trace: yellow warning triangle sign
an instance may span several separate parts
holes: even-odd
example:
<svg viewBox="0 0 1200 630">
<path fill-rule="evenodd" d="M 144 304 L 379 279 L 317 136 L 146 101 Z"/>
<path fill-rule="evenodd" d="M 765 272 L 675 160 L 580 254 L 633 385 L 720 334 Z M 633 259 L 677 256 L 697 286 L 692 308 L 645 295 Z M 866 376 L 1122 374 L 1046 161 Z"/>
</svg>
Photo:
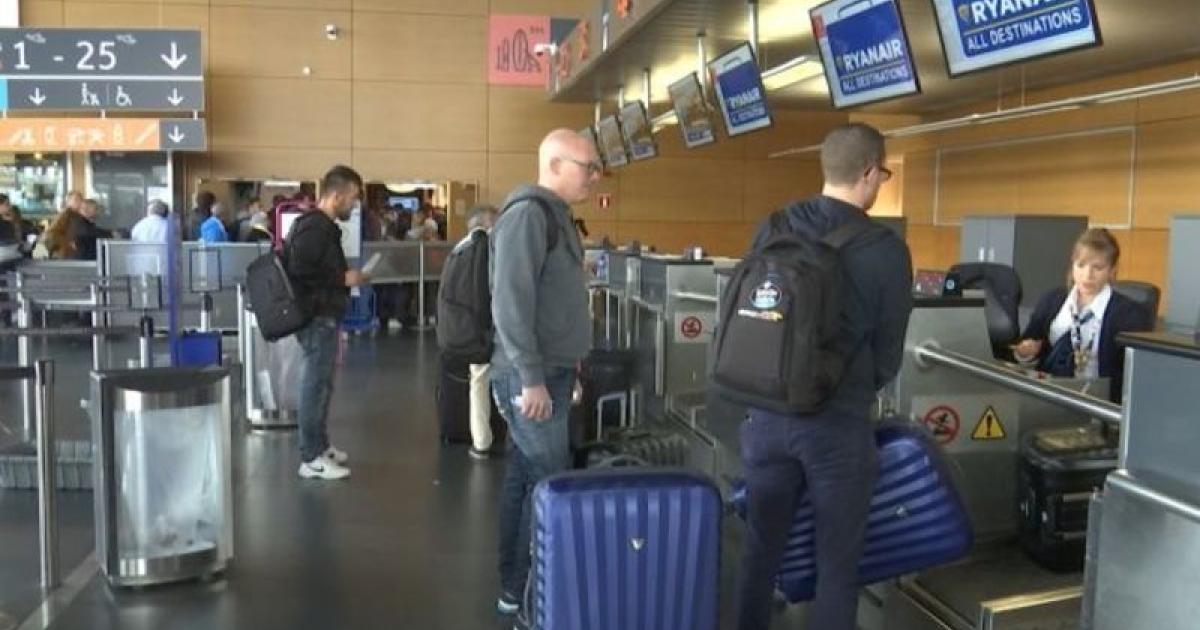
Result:
<svg viewBox="0 0 1200 630">
<path fill-rule="evenodd" d="M 987 406 L 973 431 L 972 436 L 972 440 L 999 440 L 1006 438 L 1006 433 L 998 414 L 992 406 Z"/>
</svg>

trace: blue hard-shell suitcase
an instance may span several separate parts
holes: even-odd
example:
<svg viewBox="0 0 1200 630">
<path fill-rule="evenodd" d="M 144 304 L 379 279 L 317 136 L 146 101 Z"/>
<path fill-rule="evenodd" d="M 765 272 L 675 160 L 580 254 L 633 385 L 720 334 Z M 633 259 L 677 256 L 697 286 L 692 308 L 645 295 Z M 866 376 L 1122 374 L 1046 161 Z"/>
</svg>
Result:
<svg viewBox="0 0 1200 630">
<path fill-rule="evenodd" d="M 973 543 L 973 532 L 968 515 L 955 487 L 938 446 L 921 428 L 903 422 L 884 422 L 876 431 L 879 473 L 872 498 L 863 554 L 859 567 L 860 583 L 868 584 L 948 563 L 967 555 Z M 806 496 L 798 505 L 776 582 L 778 589 L 790 603 L 813 599 L 817 579 L 815 559 L 813 508 Z M 735 510 L 744 518 L 746 488 L 740 483 L 735 490 L 733 501 Z"/>
<path fill-rule="evenodd" d="M 539 630 L 716 630 L 718 622 L 718 601 L 720 526 L 723 508 L 718 490 L 709 478 L 677 468 L 615 468 L 565 472 L 546 478 L 534 489 L 533 567 L 531 579 L 530 626 Z"/>
</svg>

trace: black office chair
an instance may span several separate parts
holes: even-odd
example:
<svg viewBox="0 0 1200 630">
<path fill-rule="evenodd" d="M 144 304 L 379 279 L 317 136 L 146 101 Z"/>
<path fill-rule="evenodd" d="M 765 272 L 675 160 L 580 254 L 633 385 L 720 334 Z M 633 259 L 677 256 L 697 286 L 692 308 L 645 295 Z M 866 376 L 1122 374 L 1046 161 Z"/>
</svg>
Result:
<svg viewBox="0 0 1200 630">
<path fill-rule="evenodd" d="M 983 290 L 985 294 L 985 315 L 994 356 L 999 359 L 1012 360 L 1012 353 L 1008 346 L 1020 336 L 1020 326 L 1018 310 L 1022 294 L 1020 279 L 1012 267 L 995 263 L 978 262 L 974 263 L 960 263 L 953 266 L 948 272 L 958 276 L 961 287 L 966 290 Z"/>
<path fill-rule="evenodd" d="M 1141 305 L 1147 312 L 1152 320 L 1157 318 L 1161 295 L 1161 290 L 1155 284 L 1139 281 L 1125 280 L 1116 282 L 1112 285 L 1115 291 Z"/>
</svg>

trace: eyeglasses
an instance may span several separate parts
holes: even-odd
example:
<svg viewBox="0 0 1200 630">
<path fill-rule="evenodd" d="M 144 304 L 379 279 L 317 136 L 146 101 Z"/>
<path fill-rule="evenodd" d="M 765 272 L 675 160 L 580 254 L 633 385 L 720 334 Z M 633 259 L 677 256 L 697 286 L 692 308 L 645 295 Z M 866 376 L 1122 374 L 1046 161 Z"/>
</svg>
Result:
<svg viewBox="0 0 1200 630">
<path fill-rule="evenodd" d="M 560 159 L 571 162 L 585 169 L 589 174 L 599 174 L 603 172 L 603 166 L 597 162 L 591 161 L 583 161 L 564 156 L 559 156 Z"/>
<path fill-rule="evenodd" d="M 875 168 L 883 175 L 882 180 L 884 182 L 888 181 L 892 178 L 894 174 L 891 170 L 884 166 L 879 165 Z"/>
</svg>

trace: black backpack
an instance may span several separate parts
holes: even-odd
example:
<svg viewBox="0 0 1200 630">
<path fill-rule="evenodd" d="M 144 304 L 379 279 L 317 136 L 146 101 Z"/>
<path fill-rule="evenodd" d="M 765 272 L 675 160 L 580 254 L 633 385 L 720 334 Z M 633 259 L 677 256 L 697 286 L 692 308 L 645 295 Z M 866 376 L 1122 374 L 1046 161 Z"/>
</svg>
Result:
<svg viewBox="0 0 1200 630">
<path fill-rule="evenodd" d="M 306 326 L 313 318 L 309 301 L 297 292 L 286 269 L 286 258 L 289 252 L 288 240 L 284 240 L 283 255 L 273 249 L 251 262 L 247 269 L 246 280 L 246 290 L 249 306 L 255 316 L 259 330 L 267 341 L 272 342 L 292 334 Z M 291 235 L 295 234 L 302 221 L 303 216 L 293 224 Z"/>
<path fill-rule="evenodd" d="M 721 298 L 720 325 L 716 333 L 711 379 L 718 392 L 731 399 L 761 409 L 792 414 L 816 412 L 834 394 L 846 363 L 848 350 L 840 332 L 842 270 L 840 252 L 848 243 L 876 227 L 868 220 L 852 220 L 819 239 L 791 230 L 783 210 L 769 217 L 769 236 L 736 266 Z"/>
<path fill-rule="evenodd" d="M 488 236 L 481 230 L 471 234 L 469 240 L 456 246 L 444 261 L 437 299 L 437 340 L 439 347 L 446 355 L 476 364 L 490 363 L 494 339 L 491 311 L 491 296 L 488 276 L 490 257 Z M 501 212 L 520 202 L 532 201 L 544 211 L 547 223 L 547 253 L 558 245 L 559 226 L 553 210 L 546 201 L 538 197 L 529 196 L 515 199 L 508 203 Z"/>
</svg>

